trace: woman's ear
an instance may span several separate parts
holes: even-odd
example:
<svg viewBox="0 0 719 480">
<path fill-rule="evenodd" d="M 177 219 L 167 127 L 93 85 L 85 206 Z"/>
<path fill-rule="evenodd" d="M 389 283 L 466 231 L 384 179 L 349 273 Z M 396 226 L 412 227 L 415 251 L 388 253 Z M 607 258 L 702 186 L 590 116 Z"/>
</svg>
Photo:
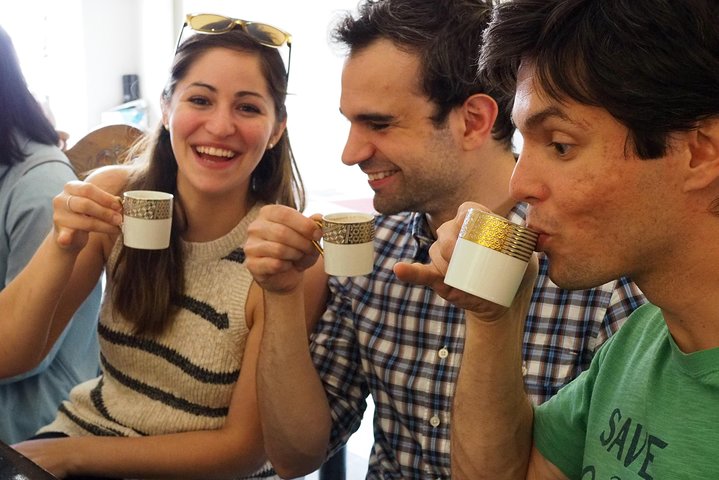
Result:
<svg viewBox="0 0 719 480">
<path fill-rule="evenodd" d="M 159 105 L 160 103 L 161 117 L 162 125 L 164 126 L 165 130 L 169 130 L 169 111 L 168 113 L 169 108 L 165 96 L 161 94 Z"/>
<path fill-rule="evenodd" d="M 491 97 L 485 94 L 476 94 L 469 97 L 462 106 L 463 120 L 464 129 L 463 136 L 463 142 L 465 149 L 471 150 L 483 144 L 491 134 L 495 120 L 498 114 L 498 106 L 495 100 Z"/>
<path fill-rule="evenodd" d="M 688 146 L 690 154 L 690 163 L 684 183 L 684 190 L 688 191 L 704 189 L 719 179 L 719 119 L 708 119 L 700 122 L 697 129 L 688 133 Z"/>
<path fill-rule="evenodd" d="M 274 129 L 269 141 L 269 144 L 273 146 L 277 144 L 282 136 L 286 128 L 286 119 L 281 122 L 278 122 Z M 272 148 L 271 146 L 267 148 Z"/>
</svg>

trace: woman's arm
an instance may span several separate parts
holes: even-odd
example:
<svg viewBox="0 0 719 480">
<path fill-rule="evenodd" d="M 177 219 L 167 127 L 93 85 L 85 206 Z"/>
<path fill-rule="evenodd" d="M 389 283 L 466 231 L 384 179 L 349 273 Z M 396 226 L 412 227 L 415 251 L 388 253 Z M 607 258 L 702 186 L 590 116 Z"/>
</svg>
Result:
<svg viewBox="0 0 719 480">
<path fill-rule="evenodd" d="M 260 340 L 262 333 L 261 309 L 253 311 L 254 321 L 248 337 L 239 378 L 234 388 L 225 425 L 220 429 L 141 437 L 75 437 L 24 442 L 14 446 L 19 451 L 57 476 L 76 475 L 95 475 L 122 478 L 161 478 L 228 479 L 250 474 L 260 468 L 265 461 L 255 385 L 255 373 Z"/>
<path fill-rule="evenodd" d="M 116 197 L 91 183 L 74 181 L 66 184 L 64 191 L 53 199 L 53 229 L 43 242 L 27 265 L 18 275 L 0 294 L 0 310 L 3 314 L 0 324 L 0 335 L 4 340 L 0 345 L 0 376 L 10 376 L 32 368 L 39 363 L 51 348 L 76 310 L 95 285 L 104 267 L 106 244 L 119 233 L 118 226 L 121 220 Z M 107 179 L 99 178 L 99 184 L 108 183 Z"/>
</svg>

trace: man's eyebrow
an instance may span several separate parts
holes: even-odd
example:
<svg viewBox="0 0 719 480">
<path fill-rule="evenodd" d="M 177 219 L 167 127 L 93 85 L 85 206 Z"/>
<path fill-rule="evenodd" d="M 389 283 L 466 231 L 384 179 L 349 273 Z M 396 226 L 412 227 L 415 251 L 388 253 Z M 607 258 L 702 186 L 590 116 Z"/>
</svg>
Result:
<svg viewBox="0 0 719 480">
<path fill-rule="evenodd" d="M 362 122 L 390 123 L 396 119 L 394 115 L 367 112 L 369 113 L 361 113 L 354 116 L 349 120 L 355 121 Z M 340 108 L 340 112 L 343 116 L 347 117 L 341 109 Z"/>
<path fill-rule="evenodd" d="M 572 124 L 580 128 L 585 128 L 587 126 L 572 119 L 561 109 L 555 106 L 550 106 L 529 116 L 524 123 L 524 129 L 532 129 L 537 127 L 549 118 L 557 118 Z"/>
</svg>

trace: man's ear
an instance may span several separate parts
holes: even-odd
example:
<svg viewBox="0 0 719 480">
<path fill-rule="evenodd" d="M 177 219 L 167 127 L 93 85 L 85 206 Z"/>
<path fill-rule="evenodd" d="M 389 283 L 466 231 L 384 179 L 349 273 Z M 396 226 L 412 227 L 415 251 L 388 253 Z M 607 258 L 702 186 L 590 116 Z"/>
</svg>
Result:
<svg viewBox="0 0 719 480">
<path fill-rule="evenodd" d="M 706 188 L 713 183 L 719 180 L 719 119 L 709 119 L 699 122 L 699 128 L 688 133 L 688 146 L 691 158 L 684 183 L 684 191 L 700 190 Z"/>
<path fill-rule="evenodd" d="M 476 148 L 485 142 L 491 134 L 494 123 L 498 113 L 498 106 L 495 100 L 491 97 L 485 94 L 476 94 L 469 97 L 463 104 L 462 109 L 464 125 L 463 142 L 464 148 L 470 150 Z"/>
</svg>

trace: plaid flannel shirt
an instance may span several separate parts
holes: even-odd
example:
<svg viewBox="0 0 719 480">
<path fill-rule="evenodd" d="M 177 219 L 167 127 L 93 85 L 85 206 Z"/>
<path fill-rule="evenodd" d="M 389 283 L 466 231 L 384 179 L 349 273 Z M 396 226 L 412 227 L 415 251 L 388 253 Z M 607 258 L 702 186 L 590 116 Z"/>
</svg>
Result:
<svg viewBox="0 0 719 480">
<path fill-rule="evenodd" d="M 367 479 L 450 479 L 450 411 L 463 351 L 465 328 L 463 312 L 434 293 L 431 289 L 399 282 L 391 270 L 398 261 L 428 263 L 428 251 L 433 240 L 424 214 L 406 213 L 392 216 L 378 216 L 376 222 L 375 269 L 370 275 L 359 277 L 330 277 L 331 295 L 327 310 L 312 336 L 311 348 L 314 362 L 326 389 L 333 419 L 330 452 L 336 451 L 359 426 L 366 406 L 366 396 L 371 393 L 375 406 L 373 425 L 375 441 L 370 457 Z M 575 291 L 562 290 L 549 280 L 547 258 L 540 254 L 540 270 L 526 324 L 523 350 L 525 383 L 528 394 L 537 403 L 543 402 L 588 366 L 595 351 L 645 299 L 637 287 L 625 278 L 591 290 Z M 526 204 L 517 204 L 508 218 L 521 223 L 526 215 Z"/>
</svg>

